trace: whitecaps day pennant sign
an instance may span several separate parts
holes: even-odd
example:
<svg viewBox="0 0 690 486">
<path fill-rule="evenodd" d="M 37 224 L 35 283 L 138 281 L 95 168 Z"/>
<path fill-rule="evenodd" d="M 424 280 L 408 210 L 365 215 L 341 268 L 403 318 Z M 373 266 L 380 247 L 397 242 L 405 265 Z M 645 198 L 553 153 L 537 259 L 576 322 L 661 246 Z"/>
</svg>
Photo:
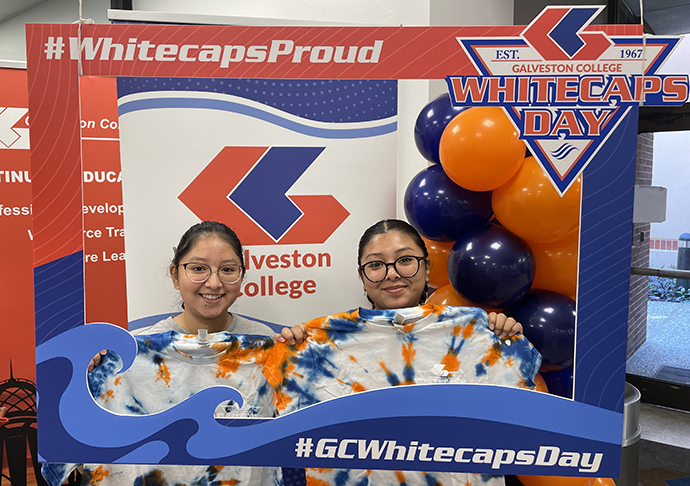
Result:
<svg viewBox="0 0 690 486">
<path fill-rule="evenodd" d="M 614 36 L 589 25 L 604 7 L 548 7 L 516 38 L 457 38 L 481 76 L 448 76 L 447 80 L 453 104 L 502 106 L 560 194 L 564 194 L 572 183 L 582 172 L 635 104 L 681 106 L 688 98 L 689 88 L 688 75 L 660 75 L 656 74 L 680 40 L 675 37 Z"/>
</svg>

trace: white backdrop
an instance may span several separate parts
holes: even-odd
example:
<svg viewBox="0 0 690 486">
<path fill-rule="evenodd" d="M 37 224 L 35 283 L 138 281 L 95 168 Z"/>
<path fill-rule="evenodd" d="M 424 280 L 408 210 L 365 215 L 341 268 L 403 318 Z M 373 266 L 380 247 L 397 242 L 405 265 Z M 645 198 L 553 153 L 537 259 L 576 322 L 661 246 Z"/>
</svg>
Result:
<svg viewBox="0 0 690 486">
<path fill-rule="evenodd" d="M 224 147 L 305 147 L 326 147 L 323 151 L 289 190 L 286 195 L 332 195 L 350 214 L 324 244 L 286 244 L 247 246 L 252 259 L 244 263 L 250 266 L 244 285 L 250 285 L 246 295 L 239 298 L 232 310 L 257 318 L 289 325 L 312 318 L 338 312 L 364 304 L 362 288 L 356 274 L 357 242 L 364 229 L 380 219 L 395 217 L 396 193 L 396 117 L 353 123 L 324 123 L 290 115 L 263 104 L 226 94 L 183 91 L 154 91 L 120 97 L 120 130 L 125 212 L 125 238 L 127 272 L 128 315 L 129 321 L 178 309 L 179 294 L 173 289 L 168 273 L 173 247 L 187 228 L 201 220 L 178 197 Z M 208 108 L 144 108 L 122 114 L 123 108 L 134 102 L 155 103 L 166 99 L 213 100 L 223 103 L 239 103 L 257 110 L 255 116 Z M 389 133 L 361 138 L 331 139 L 297 132 L 264 120 L 269 114 L 290 121 L 297 121 L 308 128 L 323 128 L 326 137 L 343 128 L 369 130 L 385 127 Z M 269 276 L 274 281 L 314 281 L 315 292 L 300 295 L 253 295 L 263 276 L 266 287 Z M 290 268 L 257 268 L 257 262 L 266 261 L 269 255 L 293 255 L 296 250 L 300 254 L 324 255 L 320 265 L 296 268 L 290 256 Z M 395 82 L 388 82 L 385 89 L 388 96 Z"/>
</svg>

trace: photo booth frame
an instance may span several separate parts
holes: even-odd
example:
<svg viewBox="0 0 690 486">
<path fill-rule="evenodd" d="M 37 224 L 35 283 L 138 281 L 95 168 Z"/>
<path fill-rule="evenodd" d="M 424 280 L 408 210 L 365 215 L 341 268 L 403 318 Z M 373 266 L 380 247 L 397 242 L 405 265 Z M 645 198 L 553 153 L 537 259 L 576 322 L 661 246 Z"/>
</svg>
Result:
<svg viewBox="0 0 690 486">
<path fill-rule="evenodd" d="M 38 411 L 40 456 L 46 462 L 217 464 L 403 469 L 459 471 L 495 474 L 618 477 L 621 453 L 633 197 L 635 173 L 638 99 L 634 101 L 614 131 L 583 171 L 581 223 L 573 400 L 526 390 L 474 385 L 421 385 L 380 390 L 339 398 L 287 416 L 242 427 L 231 427 L 195 413 L 195 428 L 182 428 L 193 408 L 208 411 L 208 403 L 218 404 L 219 397 L 209 393 L 171 414 L 142 417 L 112 416 L 98 407 L 88 393 L 84 372 L 92 356 L 107 344 L 110 349 L 120 349 L 126 367 L 137 351 L 130 336 L 108 325 L 84 325 L 84 274 L 79 89 L 80 76 L 142 77 L 321 79 L 439 79 L 484 76 L 459 39 L 483 39 L 495 43 L 507 39 L 519 39 L 526 27 L 219 27 L 215 26 L 27 24 L 27 64 L 31 120 L 34 264 L 38 390 L 41 397 Z M 385 464 L 364 460 L 355 463 L 342 458 L 295 457 L 295 442 L 306 434 L 316 442 L 324 438 L 393 438 L 402 443 L 422 436 L 440 445 L 457 444 L 492 457 L 488 462 L 439 462 L 432 467 L 420 460 Z M 604 33 L 641 44 L 641 26 L 590 26 L 584 31 Z M 332 62 L 336 46 L 356 46 L 354 62 Z M 163 452 L 181 441 L 188 445 L 176 456 Z M 97 438 L 85 423 L 99 423 Z M 668 42 L 663 55 L 667 57 L 673 46 Z"/>
</svg>

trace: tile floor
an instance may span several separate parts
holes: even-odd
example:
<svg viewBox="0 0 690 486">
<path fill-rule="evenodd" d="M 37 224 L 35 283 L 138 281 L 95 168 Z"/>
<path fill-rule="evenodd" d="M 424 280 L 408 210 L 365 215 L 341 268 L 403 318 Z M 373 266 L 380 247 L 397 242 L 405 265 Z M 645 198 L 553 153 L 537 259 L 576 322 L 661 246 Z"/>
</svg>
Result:
<svg viewBox="0 0 690 486">
<path fill-rule="evenodd" d="M 627 362 L 626 373 L 650 377 L 654 377 L 670 369 L 681 370 L 690 370 L 690 303 L 648 302 L 647 340 Z"/>
<path fill-rule="evenodd" d="M 638 486 L 690 486 L 690 413 L 642 403 L 640 411 L 640 423 L 642 434 L 640 444 Z M 628 362 L 626 371 L 631 374 L 652 377 L 690 384 L 690 304 L 655 302 L 650 302 L 648 308 L 648 319 L 647 340 Z"/>
</svg>

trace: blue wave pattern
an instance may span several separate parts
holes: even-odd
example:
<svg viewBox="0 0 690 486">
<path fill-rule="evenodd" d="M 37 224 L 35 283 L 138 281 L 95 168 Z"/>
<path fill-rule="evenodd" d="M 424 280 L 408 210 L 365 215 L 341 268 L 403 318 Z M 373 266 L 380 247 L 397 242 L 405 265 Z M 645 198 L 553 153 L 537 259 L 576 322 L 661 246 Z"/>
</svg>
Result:
<svg viewBox="0 0 690 486">
<path fill-rule="evenodd" d="M 127 77 L 117 79 L 118 98 L 131 94 L 155 91 L 175 91 L 223 93 L 255 101 L 308 120 L 337 123 L 360 122 L 386 119 L 397 115 L 397 80 L 304 80 L 181 78 L 153 78 Z"/>
<path fill-rule="evenodd" d="M 629 289 L 634 192 L 638 106 L 634 105 L 585 170 L 582 194 L 580 252 L 575 369 L 575 400 L 619 412 L 623 411 L 628 314 Z"/>
<path fill-rule="evenodd" d="M 306 325 L 308 339 L 296 347 L 278 344 L 264 370 L 276 392 L 278 409 L 282 413 L 289 413 L 333 398 L 376 389 L 421 383 L 477 383 L 530 388 L 534 388 L 534 379 L 541 363 L 541 356 L 523 336 L 517 336 L 501 339 L 488 328 L 488 317 L 484 311 L 476 308 L 435 306 L 427 304 L 418 308 L 376 311 L 362 308 L 309 321 Z M 401 484 L 409 481 L 413 484 L 453 483 L 495 485 L 504 484 L 502 476 L 397 471 L 333 470 L 316 469 L 307 471 L 307 477 L 325 484 L 349 485 L 372 484 Z"/>
<path fill-rule="evenodd" d="M 38 345 L 65 331 L 84 324 L 84 297 L 83 252 L 79 251 L 35 268 L 34 273 L 35 331 L 36 344 Z"/>
<path fill-rule="evenodd" d="M 101 363 L 88 377 L 89 390 L 97 403 L 107 411 L 123 415 L 149 415 L 165 412 L 210 387 L 214 386 L 226 395 L 226 399 L 215 408 L 214 416 L 227 418 L 274 417 L 273 394 L 261 372 L 261 366 L 273 345 L 271 338 L 230 334 L 226 332 L 212 334 L 208 343 L 201 345 L 196 335 L 184 335 L 171 331 L 166 333 L 135 337 L 136 356 L 130 366 L 125 366 L 116 353 L 108 351 Z M 231 466 L 171 466 L 127 465 L 130 460 L 158 463 L 175 451 L 173 445 L 159 439 L 142 444 L 115 459 L 113 464 L 84 464 L 86 483 L 101 486 L 145 483 L 166 484 L 253 484 L 275 486 L 283 484 L 279 468 L 266 468 Z M 51 478 L 60 476 L 61 466 L 47 468 Z M 127 348 L 124 354 L 126 362 L 129 357 Z M 91 435 L 99 435 L 92 429 Z"/>
<path fill-rule="evenodd" d="M 110 464 L 126 461 L 139 464 L 233 465 L 353 468 L 350 460 L 294 456 L 297 438 L 306 436 L 316 441 L 328 437 L 354 437 L 366 440 L 385 438 L 403 443 L 415 440 L 438 444 L 475 447 L 484 446 L 535 450 L 544 444 L 555 444 L 573 451 L 594 449 L 606 455 L 596 476 L 612 476 L 619 468 L 622 415 L 588 405 L 522 389 L 481 385 L 448 383 L 393 387 L 358 393 L 327 401 L 274 419 L 254 418 L 217 419 L 213 416 L 219 404 L 237 399 L 237 389 L 216 386 L 204 389 L 171 408 L 148 415 L 123 415 L 112 413 L 96 403 L 89 390 L 86 369 L 93 355 L 105 347 L 120 355 L 124 376 L 134 363 L 138 346 L 134 337 L 118 327 L 105 324 L 91 324 L 70 330 L 37 347 L 37 374 L 43 385 L 39 405 L 39 446 L 42 460 L 53 462 L 80 462 Z M 574 473 L 572 468 L 555 465 L 547 470 L 541 467 L 508 465 L 501 468 L 500 473 L 565 475 Z M 428 470 L 428 463 L 416 461 L 393 461 L 383 464 L 370 458 L 358 460 L 358 468 L 376 468 Z M 486 474 L 496 474 L 489 464 L 437 463 L 436 468 L 441 471 L 471 471 Z M 506 403 L 513 412 L 506 417 Z M 577 423 L 565 418 L 579 416 Z M 397 336 L 388 336 L 391 342 L 397 342 Z M 453 344 L 450 338 L 441 347 Z"/>
<path fill-rule="evenodd" d="M 554 151 L 551 151 L 551 155 L 559 160 L 564 160 L 571 152 L 579 150 L 574 146 L 567 143 L 563 143 L 559 148 Z"/>
<path fill-rule="evenodd" d="M 225 100 L 209 99 L 195 96 L 188 98 L 158 98 L 125 102 L 119 105 L 118 111 L 120 116 L 137 111 L 157 109 L 186 108 L 194 108 L 223 111 L 237 113 L 261 120 L 301 134 L 324 139 L 348 139 L 374 137 L 395 132 L 397 128 L 397 122 L 372 127 L 348 128 L 335 127 L 331 128 L 315 127 L 302 123 L 253 107 L 238 103 Z"/>
</svg>

